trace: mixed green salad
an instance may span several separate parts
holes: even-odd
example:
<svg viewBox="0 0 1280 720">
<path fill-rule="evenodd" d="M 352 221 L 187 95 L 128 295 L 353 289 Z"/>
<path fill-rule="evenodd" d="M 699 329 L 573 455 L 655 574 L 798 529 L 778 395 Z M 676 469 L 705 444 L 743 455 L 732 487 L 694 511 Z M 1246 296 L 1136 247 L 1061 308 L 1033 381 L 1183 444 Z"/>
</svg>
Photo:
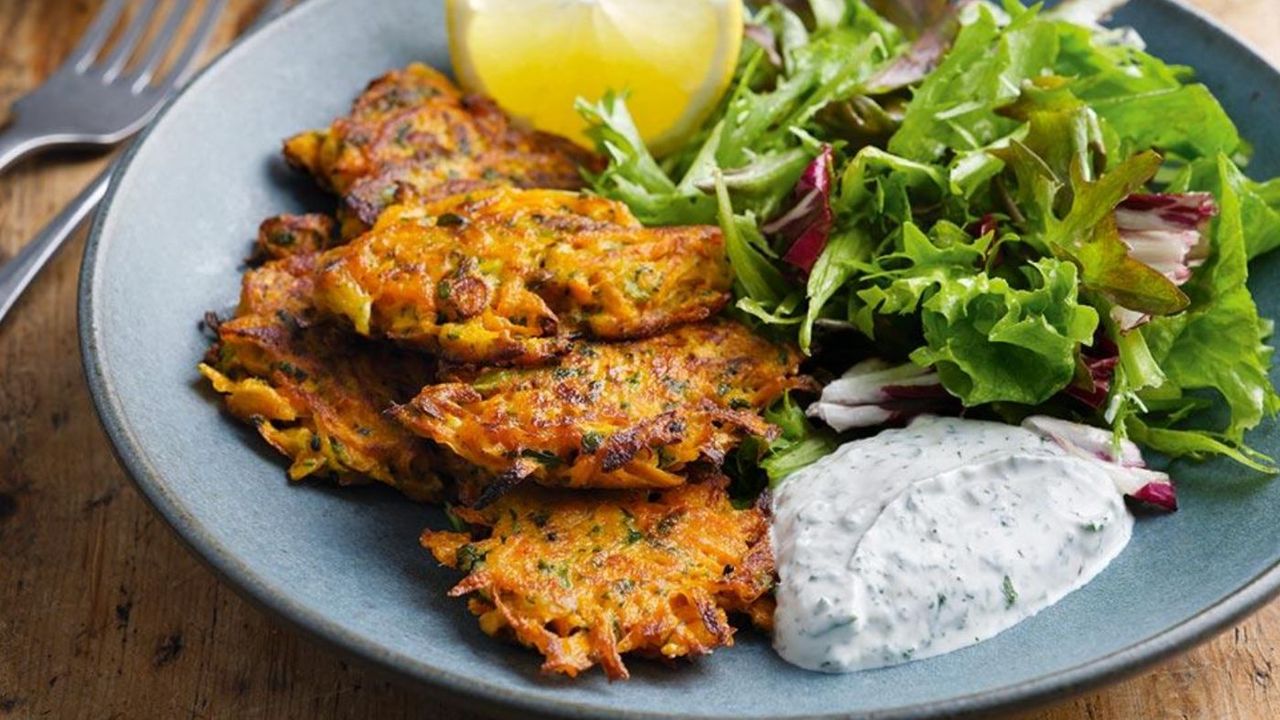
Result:
<svg viewBox="0 0 1280 720">
<path fill-rule="evenodd" d="M 861 0 L 816 0 L 755 5 L 732 88 L 698 133 L 674 153 L 656 159 L 640 139 L 620 95 L 578 106 L 609 166 L 592 180 L 597 193 L 625 202 L 645 224 L 719 223 L 736 277 L 736 312 L 761 329 L 796 341 L 828 380 L 865 357 L 809 411 L 830 423 L 812 423 L 790 399 L 770 413 L 786 433 L 771 446 L 748 449 L 774 480 L 830 451 L 828 430 L 874 426 L 926 410 L 1017 420 L 1033 412 L 1084 421 L 1172 457 L 1224 455 L 1259 471 L 1275 471 L 1272 459 L 1246 446 L 1243 435 L 1280 408 L 1280 398 L 1269 378 L 1271 321 L 1260 316 L 1246 284 L 1249 260 L 1280 246 L 1280 179 L 1258 182 L 1244 175 L 1251 150 L 1219 103 L 1191 71 L 1148 55 L 1133 31 L 1102 29 L 1079 2 L 1047 10 L 1018 3 L 891 2 L 884 16 Z"/>
</svg>

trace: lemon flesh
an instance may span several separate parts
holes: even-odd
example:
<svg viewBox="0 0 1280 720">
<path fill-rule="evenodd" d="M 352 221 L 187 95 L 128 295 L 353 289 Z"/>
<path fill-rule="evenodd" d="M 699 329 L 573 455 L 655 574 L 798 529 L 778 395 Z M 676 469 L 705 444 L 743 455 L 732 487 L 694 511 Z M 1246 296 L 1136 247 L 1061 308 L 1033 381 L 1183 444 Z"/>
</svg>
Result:
<svg viewBox="0 0 1280 720">
<path fill-rule="evenodd" d="M 544 130 L 561 134 L 587 145 L 584 122 L 573 108 L 576 97 L 595 102 L 608 91 L 627 92 L 627 107 L 650 148 L 659 154 L 677 146 L 714 108 L 732 78 L 740 48 L 743 28 L 742 0 L 449 0 L 447 7 L 452 60 L 457 77 L 467 90 L 490 95 L 508 112 Z"/>
</svg>

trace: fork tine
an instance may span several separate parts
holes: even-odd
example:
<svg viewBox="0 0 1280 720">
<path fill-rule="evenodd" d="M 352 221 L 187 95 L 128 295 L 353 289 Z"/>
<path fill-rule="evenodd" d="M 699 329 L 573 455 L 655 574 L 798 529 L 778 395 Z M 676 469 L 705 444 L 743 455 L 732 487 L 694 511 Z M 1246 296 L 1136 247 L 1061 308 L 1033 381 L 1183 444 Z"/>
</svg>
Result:
<svg viewBox="0 0 1280 720">
<path fill-rule="evenodd" d="M 166 90 L 180 87 L 193 74 L 201 53 L 210 37 L 220 15 L 226 4 L 226 0 L 208 0 L 197 27 L 163 83 Z"/>
<path fill-rule="evenodd" d="M 123 36 L 119 38 L 105 62 L 104 78 L 109 82 L 121 73 L 132 55 L 134 49 L 151 23 L 156 13 L 157 0 L 147 0 L 132 18 Z"/>
<path fill-rule="evenodd" d="M 69 62 L 74 62 L 76 71 L 81 73 L 91 64 L 115 25 L 118 17 L 125 4 L 125 0 L 108 0 L 95 17 L 85 34 L 73 50 L 69 58 Z"/>
<path fill-rule="evenodd" d="M 133 76 L 134 80 L 134 90 L 139 90 L 148 83 L 170 48 L 174 43 L 174 39 L 191 6 L 191 0 L 178 0 L 170 10 L 161 29 L 155 37 Z"/>
</svg>

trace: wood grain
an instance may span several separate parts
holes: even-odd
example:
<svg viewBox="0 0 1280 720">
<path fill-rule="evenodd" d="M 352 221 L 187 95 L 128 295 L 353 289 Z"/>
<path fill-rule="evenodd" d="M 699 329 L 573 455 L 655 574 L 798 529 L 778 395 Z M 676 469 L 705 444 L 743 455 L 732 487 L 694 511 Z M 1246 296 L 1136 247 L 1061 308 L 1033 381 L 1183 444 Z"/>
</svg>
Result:
<svg viewBox="0 0 1280 720">
<path fill-rule="evenodd" d="M 437 717 L 461 720 L 472 716 L 445 708 L 437 699 L 397 686 L 280 627 L 218 582 L 177 540 L 128 484 L 98 426 L 82 378 L 75 328 L 76 276 L 83 239 L 79 238 L 35 284 L 0 331 L 0 718 L 118 718 Z M 1272 604 L 1234 629 L 1144 675 L 1035 713 L 1019 715 L 1020 720 L 1167 718 L 1280 718 L 1280 602 Z M 6 101 L 39 83 L 64 57 L 93 14 L 97 2 L 0 0 L 0 101 Z M 0 178 L 0 258 L 9 256 L 105 163 L 103 155 L 65 153 L 31 160 Z M 1195 0 L 1261 49 L 1273 62 L 1280 61 L 1280 17 L 1273 0 Z M 217 41 L 224 43 L 251 19 L 256 2 L 233 0 Z"/>
</svg>

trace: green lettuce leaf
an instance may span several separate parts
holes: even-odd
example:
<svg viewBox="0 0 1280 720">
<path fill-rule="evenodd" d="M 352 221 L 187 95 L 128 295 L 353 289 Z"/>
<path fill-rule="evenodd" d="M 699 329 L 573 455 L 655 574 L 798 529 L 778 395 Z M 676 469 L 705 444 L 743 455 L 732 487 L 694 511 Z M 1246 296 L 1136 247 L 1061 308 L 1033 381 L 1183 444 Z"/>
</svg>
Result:
<svg viewBox="0 0 1280 720">
<path fill-rule="evenodd" d="M 792 54 L 788 61 L 789 74 L 768 92 L 737 92 L 727 106 L 715 157 L 722 168 L 731 169 L 744 165 L 756 156 L 792 146 L 797 143 L 791 132 L 793 128 L 804 128 L 817 112 L 830 101 L 851 94 L 879 63 L 887 58 L 885 39 L 879 35 L 861 35 L 849 28 L 840 28 L 815 37 L 807 44 Z"/>
<path fill-rule="evenodd" d="M 1280 178 L 1275 178 L 1265 182 L 1257 182 L 1247 178 L 1241 177 L 1236 189 L 1241 201 L 1242 220 L 1248 258 L 1250 260 L 1280 247 Z"/>
<path fill-rule="evenodd" d="M 1213 157 L 1220 153 L 1232 153 L 1240 146 L 1240 140 L 1237 129 L 1218 102 L 1204 85 L 1197 84 L 1180 87 L 1092 100 L 1089 104 L 1121 139 L 1124 152 L 1157 148 L 1166 153 L 1172 153 L 1189 160 L 1201 157 Z"/>
<path fill-rule="evenodd" d="M 1191 75 L 1190 68 L 1170 65 L 1130 44 L 1114 42 L 1111 38 L 1101 41 L 1093 29 L 1067 22 L 1056 22 L 1059 52 L 1054 62 L 1053 71 L 1055 75 L 1072 79 L 1071 92 L 1086 102 L 1180 87 Z"/>
<path fill-rule="evenodd" d="M 1077 345 L 1091 341 L 1099 318 L 1093 309 L 1078 302 L 1076 266 L 1064 261 L 1044 259 L 1030 263 L 1024 269 L 1027 288 L 1016 288 L 1003 278 L 995 278 L 983 273 L 946 282 L 922 304 L 921 319 L 926 345 L 910 355 L 916 364 L 936 366 L 945 388 L 969 406 L 998 401 L 1007 401 L 1033 405 L 1043 402 L 1068 385 L 1075 373 Z"/>
<path fill-rule="evenodd" d="M 1236 151 L 1240 145 L 1238 131 L 1219 103 L 1202 84 L 1185 84 L 1193 77 L 1190 68 L 1170 65 L 1134 46 L 1109 38 L 1104 40 L 1091 29 L 1060 21 L 1057 25 L 1059 52 L 1053 66 L 1054 74 L 1068 80 L 1065 88 L 1089 106 L 1104 122 L 1107 134 L 1113 137 L 1111 150 L 1114 157 L 1124 157 L 1133 152 L 1155 148 L 1166 154 L 1175 154 L 1187 161 Z"/>
<path fill-rule="evenodd" d="M 810 274 L 806 288 L 808 304 L 804 319 L 799 330 L 798 341 L 802 352 L 809 353 L 811 346 L 814 323 L 820 318 L 827 304 L 855 273 L 858 265 L 869 257 L 873 248 L 870 237 L 858 226 L 850 226 L 832 235 Z"/>
<path fill-rule="evenodd" d="M 1129 416 L 1126 421 L 1125 430 L 1128 438 L 1139 444 L 1174 458 L 1183 457 L 1199 460 L 1215 455 L 1222 455 L 1250 468 L 1264 473 L 1274 473 L 1278 470 L 1270 458 L 1245 446 L 1230 442 L 1214 433 L 1197 430 L 1183 430 L 1149 426 L 1136 416 Z"/>
<path fill-rule="evenodd" d="M 734 481 L 730 489 L 733 498 L 741 498 L 741 505 L 753 503 L 761 490 L 767 487 L 773 487 L 792 473 L 831 453 L 836 447 L 835 435 L 828 430 L 819 428 L 809 421 L 800 406 L 788 392 L 764 412 L 764 418 L 779 428 L 780 434 L 774 441 L 768 441 L 758 437 L 748 437 L 727 460 L 724 469 Z"/>
<path fill-rule="evenodd" d="M 913 160 L 928 162 L 940 159 L 949 150 L 972 150 L 983 146 L 1013 130 L 1017 122 L 996 114 L 995 110 L 1017 99 L 1023 81 L 1036 76 L 1052 65 L 1058 49 L 1058 33 L 1053 23 L 1039 19 L 1034 11 L 1023 12 L 1002 30 L 990 9 L 980 3 L 975 19 L 961 29 L 951 49 L 937 69 L 923 81 L 913 96 L 899 129 L 890 139 L 888 149 L 891 153 Z"/>
<path fill-rule="evenodd" d="M 738 297 L 748 299 L 757 307 L 766 313 L 778 307 L 789 294 L 790 284 L 762 249 L 766 247 L 754 217 L 735 215 L 728 192 L 722 180 L 717 180 L 716 191 L 718 217 L 725 244 L 726 253 L 735 273 L 735 285 Z"/>
<path fill-rule="evenodd" d="M 863 288 L 858 289 L 849 320 L 869 337 L 875 338 L 876 316 L 915 314 L 924 299 L 944 283 L 977 273 L 985 261 L 988 250 L 994 238 L 988 234 L 972 239 L 963 230 L 946 223 L 940 223 L 933 228 L 935 238 L 930 238 L 913 223 L 907 223 L 902 230 L 899 251 L 879 256 L 863 277 Z"/>
<path fill-rule="evenodd" d="M 830 432 L 818 429 L 806 416 L 804 412 L 788 393 L 777 403 L 763 414 L 765 419 L 781 429 L 781 435 L 769 444 L 760 462 L 760 467 L 765 471 L 771 487 L 792 473 L 831 453 L 835 448 L 834 437 Z"/>
<path fill-rule="evenodd" d="M 702 192 L 682 189 L 664 172 L 645 145 L 627 109 L 623 95 L 608 93 L 597 103 L 592 104 L 579 99 L 575 107 L 588 123 L 587 135 L 610 161 L 605 170 L 589 179 L 596 191 L 605 196 L 625 203 L 639 220 L 647 225 L 700 224 L 712 222 L 716 215 L 715 200 Z"/>
</svg>

